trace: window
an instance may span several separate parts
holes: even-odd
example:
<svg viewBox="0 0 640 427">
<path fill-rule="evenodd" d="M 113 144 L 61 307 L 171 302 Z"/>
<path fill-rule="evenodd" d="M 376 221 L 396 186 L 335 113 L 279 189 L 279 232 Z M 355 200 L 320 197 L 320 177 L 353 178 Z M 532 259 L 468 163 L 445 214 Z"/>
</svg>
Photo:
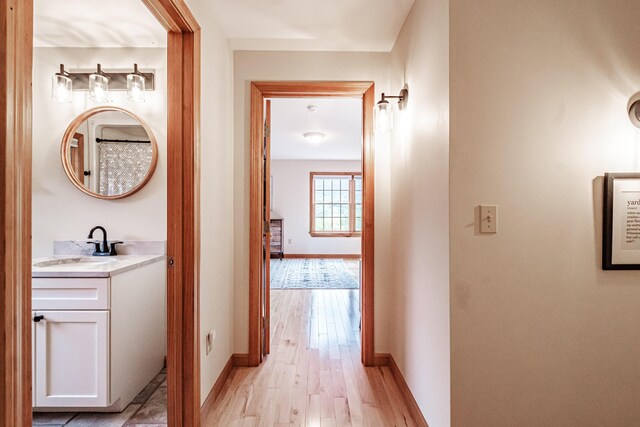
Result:
<svg viewBox="0 0 640 427">
<path fill-rule="evenodd" d="M 310 177 L 311 184 L 310 199 L 310 234 L 315 237 L 334 236 L 360 236 L 362 229 L 362 180 L 360 172 L 311 172 Z"/>
</svg>

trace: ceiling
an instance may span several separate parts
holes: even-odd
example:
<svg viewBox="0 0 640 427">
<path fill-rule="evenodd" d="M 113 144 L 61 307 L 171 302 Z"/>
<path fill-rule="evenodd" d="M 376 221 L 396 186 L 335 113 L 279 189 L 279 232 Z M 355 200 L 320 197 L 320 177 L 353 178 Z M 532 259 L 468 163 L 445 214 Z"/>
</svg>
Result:
<svg viewBox="0 0 640 427">
<path fill-rule="evenodd" d="M 232 50 L 370 51 L 389 52 L 415 0 L 191 0 L 187 3 L 201 2 L 203 7 L 210 7 L 219 20 Z M 166 47 L 166 33 L 140 0 L 35 0 L 34 42 L 36 47 Z"/>
<path fill-rule="evenodd" d="M 166 47 L 166 32 L 140 0 L 34 0 L 34 47 Z"/>
<path fill-rule="evenodd" d="M 271 100 L 271 159 L 311 159 L 334 160 L 359 160 L 361 156 L 362 126 L 362 99 L 354 98 L 323 98 L 319 99 L 307 98 L 279 98 Z M 321 132 L 325 134 L 325 138 L 320 144 L 309 144 L 302 135 L 306 132 Z M 307 108 L 308 104 L 318 106 L 317 112 L 310 112 Z"/>
<path fill-rule="evenodd" d="M 336 51 L 374 51 L 389 52 L 415 0 L 217 0 L 208 0 L 217 16 L 224 17 L 219 20 L 233 50 L 295 50 Z"/>
</svg>

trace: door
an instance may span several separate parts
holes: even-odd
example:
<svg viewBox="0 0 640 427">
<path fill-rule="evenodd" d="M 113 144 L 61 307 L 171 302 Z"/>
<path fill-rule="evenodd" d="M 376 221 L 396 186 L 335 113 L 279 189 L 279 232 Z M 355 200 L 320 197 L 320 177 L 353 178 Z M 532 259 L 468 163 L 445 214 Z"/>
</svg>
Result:
<svg viewBox="0 0 640 427">
<path fill-rule="evenodd" d="M 270 349 L 270 254 L 271 243 L 270 220 L 271 202 L 270 198 L 271 194 L 270 157 L 270 146 L 271 100 L 265 100 L 265 115 L 264 134 L 263 157 L 263 204 L 262 209 L 263 215 L 263 240 L 262 263 L 262 281 L 261 285 L 262 301 L 261 307 L 262 313 L 261 319 L 262 343 L 261 359 L 269 353 Z"/>
<path fill-rule="evenodd" d="M 75 133 L 72 139 L 72 142 L 70 146 L 70 151 L 71 163 L 77 178 L 79 182 L 85 184 L 84 156 L 84 135 L 79 133 Z"/>
<path fill-rule="evenodd" d="M 108 311 L 45 311 L 34 311 L 34 338 L 33 357 L 35 361 L 33 377 L 34 381 L 35 407 L 89 407 L 106 406 L 110 405 L 108 383 L 109 374 L 108 363 L 109 358 L 108 333 Z"/>
<path fill-rule="evenodd" d="M 265 178 L 263 165 L 265 140 L 262 130 L 265 123 L 265 98 L 290 98 L 330 96 L 341 97 L 352 97 L 362 99 L 362 201 L 362 269 L 361 302 L 362 308 L 361 359 L 364 366 L 374 366 L 376 362 L 374 348 L 374 246 L 375 240 L 374 167 L 375 163 L 373 113 L 375 101 L 375 87 L 372 81 L 352 82 L 344 81 L 286 82 L 280 81 L 262 82 L 252 81 L 250 87 L 250 180 L 249 229 L 250 234 L 249 249 L 249 332 L 248 358 L 250 366 L 258 366 L 262 359 L 264 348 L 264 304 L 268 304 L 265 286 L 264 245 L 259 238 L 264 236 L 264 210 Z"/>
</svg>

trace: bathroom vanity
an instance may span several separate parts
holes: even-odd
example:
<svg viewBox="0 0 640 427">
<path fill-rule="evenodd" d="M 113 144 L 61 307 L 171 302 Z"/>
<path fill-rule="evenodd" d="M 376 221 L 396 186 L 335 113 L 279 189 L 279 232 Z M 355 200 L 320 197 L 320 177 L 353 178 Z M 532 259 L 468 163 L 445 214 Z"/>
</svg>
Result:
<svg viewBox="0 0 640 427">
<path fill-rule="evenodd" d="M 123 410 L 133 399 L 162 369 L 166 352 L 166 264 L 164 255 L 126 255 L 114 257 L 60 256 L 35 260 L 32 268 L 33 360 L 33 411 L 69 410 L 116 412 Z"/>
</svg>

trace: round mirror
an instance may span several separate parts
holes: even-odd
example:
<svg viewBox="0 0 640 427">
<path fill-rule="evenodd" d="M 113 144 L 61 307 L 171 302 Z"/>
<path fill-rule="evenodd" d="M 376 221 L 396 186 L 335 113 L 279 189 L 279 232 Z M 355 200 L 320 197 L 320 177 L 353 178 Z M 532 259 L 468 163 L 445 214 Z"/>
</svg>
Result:
<svg viewBox="0 0 640 427">
<path fill-rule="evenodd" d="M 141 189 L 151 177 L 156 166 L 158 150 L 155 138 L 148 125 L 136 115 L 119 107 L 103 106 L 86 111 L 76 118 L 69 126 L 64 135 L 61 146 L 61 158 L 66 175 L 76 187 L 88 195 L 103 199 L 117 199 L 129 196 Z"/>
</svg>

